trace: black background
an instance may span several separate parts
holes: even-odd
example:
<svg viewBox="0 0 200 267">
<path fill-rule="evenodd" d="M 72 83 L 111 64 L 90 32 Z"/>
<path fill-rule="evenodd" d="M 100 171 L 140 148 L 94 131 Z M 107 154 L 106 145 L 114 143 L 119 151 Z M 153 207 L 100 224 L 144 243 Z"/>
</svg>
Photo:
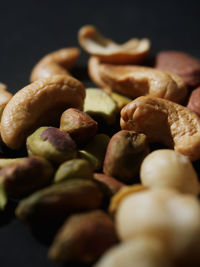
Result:
<svg viewBox="0 0 200 267">
<path fill-rule="evenodd" d="M 60 48 L 70 46 L 78 46 L 77 36 L 77 32 L 82 25 L 87 24 L 92 24 L 98 27 L 100 31 L 108 37 L 118 42 L 124 42 L 133 37 L 146 37 L 150 39 L 152 43 L 151 53 L 154 55 L 159 51 L 164 50 L 179 50 L 187 52 L 192 55 L 200 58 L 200 1 L 196 0 L 169 1 L 151 1 L 145 0 L 129 1 L 125 0 L 119 1 L 90 1 L 78 0 L 63 1 L 58 0 L 5 1 L 0 0 L 0 81 L 6 83 L 11 92 L 15 92 L 29 83 L 29 76 L 32 68 L 37 61 L 47 53 Z M 51 267 L 60 265 L 51 262 L 47 260 L 47 247 L 37 240 L 22 223 L 13 218 L 6 223 L 9 214 L 5 214 L 0 220 L 0 267 L 11 267 L 15 266 L 26 267 Z M 81 80 L 83 77 L 81 70 L 85 70 L 88 57 L 83 51 L 77 65 L 79 70 L 76 75 Z M 85 80 L 83 81 L 87 85 L 89 81 Z M 14 206 L 11 202 L 11 211 Z"/>
</svg>

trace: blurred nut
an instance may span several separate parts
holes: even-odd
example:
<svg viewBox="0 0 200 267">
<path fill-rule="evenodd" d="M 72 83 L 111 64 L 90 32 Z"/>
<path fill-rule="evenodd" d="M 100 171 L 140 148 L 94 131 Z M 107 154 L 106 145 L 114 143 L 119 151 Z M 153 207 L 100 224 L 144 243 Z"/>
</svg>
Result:
<svg viewBox="0 0 200 267">
<path fill-rule="evenodd" d="M 153 68 L 148 67 L 128 65 L 124 66 L 119 66 L 99 63 L 99 68 L 97 74 L 106 86 L 122 94 L 131 98 L 135 98 L 144 95 L 149 95 L 166 99 L 179 103 L 182 103 L 185 99 L 187 95 L 187 89 L 181 77 L 173 73 L 157 70 Z"/>
<path fill-rule="evenodd" d="M 24 158 L 24 159 L 11 164 L 5 167 L 0 170 L 0 184 L 4 189 L 7 195 L 11 197 L 20 198 L 32 193 L 50 183 L 51 179 L 52 181 L 54 171 L 51 165 L 44 158 L 36 157 L 31 157 L 29 158 Z"/>
<path fill-rule="evenodd" d="M 100 59 L 98 57 L 92 56 L 91 56 L 88 61 L 88 72 L 90 77 L 93 82 L 101 88 L 106 88 L 107 86 L 106 82 L 105 84 L 104 82 L 100 76 L 99 70 L 100 68 L 99 69 L 101 62 L 100 64 Z"/>
<path fill-rule="evenodd" d="M 98 259 L 106 250 L 118 242 L 118 240 L 113 223 L 107 214 L 102 211 L 99 210 L 95 211 L 74 215 L 69 218 L 59 231 L 54 240 L 50 248 L 49 255 L 51 259 L 62 263 L 71 262 L 91 263 Z"/>
<path fill-rule="evenodd" d="M 165 247 L 161 241 L 155 238 L 147 236 L 141 236 L 127 242 L 124 242 L 118 245 L 113 247 L 106 252 L 94 266 L 95 267 L 141 267 L 175 267 L 172 260 L 169 256 L 165 248 Z"/>
<path fill-rule="evenodd" d="M 68 76 L 71 74 L 67 71 L 74 65 L 78 58 L 80 54 L 80 50 L 77 48 L 73 47 L 71 48 L 64 48 L 53 52 L 45 56 L 37 63 L 33 69 L 30 77 L 30 81 L 33 82 L 39 79 L 51 77 L 53 75 L 64 75 Z"/>
<path fill-rule="evenodd" d="M 98 158 L 91 153 L 87 151 L 83 150 L 79 150 L 78 152 L 78 156 L 80 159 L 84 159 L 84 160 L 88 161 L 93 171 L 100 169 L 102 164 Z"/>
<path fill-rule="evenodd" d="M 30 196 L 20 202 L 16 210 L 16 216 L 20 219 L 26 223 L 32 228 L 40 227 L 41 229 L 49 226 L 56 227 L 60 226 L 63 222 L 66 217 L 74 213 L 96 209 L 100 207 L 103 199 L 103 195 L 97 184 L 93 180 L 76 179 L 72 179 L 65 182 L 52 185 L 36 192 Z"/>
<path fill-rule="evenodd" d="M 89 115 L 97 121 L 100 119 L 103 120 L 104 123 L 111 124 L 115 123 L 116 119 L 117 111 L 117 106 L 115 101 L 104 91 L 97 88 L 87 88 L 86 91 L 86 96 L 84 106 L 84 112 L 88 113 Z"/>
<path fill-rule="evenodd" d="M 0 170 L 3 168 L 8 166 L 12 164 L 13 163 L 17 163 L 21 161 L 23 161 L 27 158 L 0 158 Z"/>
<path fill-rule="evenodd" d="M 16 93 L 5 107 L 2 117 L 1 124 L 1 133 L 4 143 L 9 147 L 13 149 L 18 149 L 24 144 L 27 137 L 35 130 L 39 127 L 45 125 L 49 125 L 54 126 L 59 123 L 60 116 L 67 108 L 72 107 L 82 109 L 85 95 L 85 90 L 83 84 L 77 80 L 69 76 L 67 77 L 63 75 L 56 75 L 49 78 L 41 79 L 25 87 Z"/>
<path fill-rule="evenodd" d="M 1 118 L 3 111 L 5 107 L 9 101 L 12 97 L 12 94 L 11 93 L 7 91 L 7 86 L 5 84 L 1 83 L 0 84 L 0 118 Z"/>
<path fill-rule="evenodd" d="M 174 150 L 188 156 L 190 160 L 194 161 L 200 158 L 200 120 L 197 115 L 192 112 L 187 108 L 167 100 L 159 98 L 148 96 L 144 96 L 136 99 L 124 107 L 121 112 L 121 120 L 120 122 L 122 129 L 128 130 L 132 130 L 140 133 L 144 133 L 147 137 L 149 142 L 154 142 L 163 144 L 170 148 L 174 148 Z"/>
<path fill-rule="evenodd" d="M 158 54 L 156 58 L 156 67 L 157 69 L 169 71 L 174 73 L 180 76 L 186 84 L 188 86 L 195 87 L 199 85 L 200 85 L 200 60 L 197 59 L 188 54 L 178 51 L 163 51 L 159 53 Z"/>
<path fill-rule="evenodd" d="M 139 63 L 144 60 L 148 53 L 150 49 L 150 41 L 147 39 L 142 39 L 140 40 L 136 38 L 132 39 L 125 43 L 121 45 L 118 44 L 100 34 L 95 27 L 90 25 L 87 25 L 82 27 L 79 31 L 78 36 L 79 42 L 83 49 L 87 52 L 92 55 L 98 56 L 102 61 L 112 63 L 122 64 L 135 63 Z"/>
<path fill-rule="evenodd" d="M 133 100 L 123 95 L 119 94 L 115 92 L 111 92 L 111 96 L 115 101 L 117 105 L 119 111 L 121 111 L 122 108 L 126 105 L 132 101 Z"/>
<path fill-rule="evenodd" d="M 187 109 L 188 107 L 191 111 L 195 112 L 199 117 L 200 115 L 200 87 L 199 87 L 195 89 L 191 92 L 187 106 Z"/>
<path fill-rule="evenodd" d="M 136 185 L 126 186 L 122 187 L 111 199 L 109 207 L 109 212 L 112 216 L 115 215 L 116 212 L 122 200 L 129 195 L 134 194 L 141 191 L 149 189 L 147 188 L 149 187 L 139 184 L 134 184 Z"/>
<path fill-rule="evenodd" d="M 70 159 L 75 158 L 77 155 L 77 148 L 76 144 L 70 136 L 69 134 L 57 128 L 51 127 L 41 127 L 38 129 L 31 135 L 27 138 L 27 149 L 29 156 L 31 156 L 35 155 L 43 157 L 52 162 L 58 164 Z"/>
<path fill-rule="evenodd" d="M 142 163 L 140 172 L 140 176 L 142 184 L 154 188 L 172 188 L 177 190 L 183 193 L 198 195 L 200 186 L 199 187 L 198 176 L 196 172 L 191 163 L 187 157 L 179 153 L 172 150 L 164 149 L 154 151 L 147 156 Z"/>
<path fill-rule="evenodd" d="M 4 186 L 0 186 L 0 211 L 3 211 L 6 207 L 8 200 L 8 198 L 4 188 L 2 187 Z"/>
<path fill-rule="evenodd" d="M 86 179 L 92 179 L 93 175 L 92 167 L 88 161 L 83 159 L 74 159 L 65 162 L 60 165 L 55 174 L 54 181 L 55 182 L 61 182 L 66 180 L 75 178 Z"/>
<path fill-rule="evenodd" d="M 145 134 L 140 134 L 133 131 L 122 130 L 113 135 L 108 145 L 105 157 L 103 170 L 106 175 L 112 176 L 118 179 L 123 182 L 133 182 L 134 178 L 139 174 L 140 165 L 145 157 L 149 152 L 149 148 Z"/>
<path fill-rule="evenodd" d="M 86 113 L 74 108 L 70 108 L 65 111 L 62 115 L 60 121 L 60 129 L 69 133 L 76 142 L 80 144 L 84 143 L 87 141 L 96 134 L 98 126 L 97 122 L 94 120 L 87 114 Z"/>
</svg>

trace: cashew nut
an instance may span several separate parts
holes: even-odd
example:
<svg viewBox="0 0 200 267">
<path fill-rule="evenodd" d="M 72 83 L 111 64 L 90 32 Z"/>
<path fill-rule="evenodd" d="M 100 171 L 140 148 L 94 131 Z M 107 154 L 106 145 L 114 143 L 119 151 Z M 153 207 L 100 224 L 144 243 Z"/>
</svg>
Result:
<svg viewBox="0 0 200 267">
<path fill-rule="evenodd" d="M 69 75 L 71 74 L 67 71 L 74 65 L 78 58 L 80 54 L 80 50 L 78 48 L 72 47 L 74 48 L 64 48 L 53 52 L 49 54 L 44 57 L 36 64 L 31 73 L 30 79 L 31 83 L 38 79 L 42 78 L 46 78 L 51 76 L 60 74 L 61 75 Z"/>
<path fill-rule="evenodd" d="M 40 79 L 18 91 L 9 102 L 3 112 L 1 123 L 1 132 L 3 140 L 7 146 L 13 149 L 19 148 L 25 143 L 26 137 L 39 127 L 45 125 L 59 125 L 60 116 L 67 108 L 72 107 L 82 109 L 85 95 L 85 90 L 83 84 L 74 78 L 66 75 L 56 75 L 48 78 Z"/>
<path fill-rule="evenodd" d="M 118 44 L 100 34 L 95 27 L 90 25 L 87 25 L 82 27 L 79 31 L 78 36 L 79 42 L 83 49 L 87 52 L 92 55 L 98 56 L 101 60 L 105 62 L 122 64 L 135 63 L 139 63 L 145 58 L 148 53 L 150 49 L 150 41 L 147 39 L 142 39 L 140 40 L 136 38 L 132 39 L 121 45 Z"/>
<path fill-rule="evenodd" d="M 11 93 L 7 91 L 7 86 L 5 84 L 1 83 L 0 84 L 0 117 L 1 117 L 3 110 L 4 109 L 6 105 L 12 97 L 12 94 Z"/>
<path fill-rule="evenodd" d="M 133 130 L 140 133 L 144 133 L 148 138 L 149 142 L 153 142 L 160 143 L 181 153 L 189 157 L 190 160 L 194 161 L 200 158 L 200 120 L 196 114 L 191 111 L 187 108 L 173 102 L 163 99 L 155 97 L 147 96 L 141 96 L 136 99 L 124 107 L 121 112 L 121 119 L 120 123 L 122 129 L 129 130 Z"/>
<path fill-rule="evenodd" d="M 146 157 L 142 163 L 140 171 L 140 175 L 141 181 L 144 186 L 148 186 L 154 188 L 173 188 L 183 193 L 190 193 L 198 196 L 200 185 L 199 187 L 198 177 L 196 172 L 191 163 L 187 157 L 173 150 L 165 149 L 156 150 L 151 153 Z"/>
</svg>

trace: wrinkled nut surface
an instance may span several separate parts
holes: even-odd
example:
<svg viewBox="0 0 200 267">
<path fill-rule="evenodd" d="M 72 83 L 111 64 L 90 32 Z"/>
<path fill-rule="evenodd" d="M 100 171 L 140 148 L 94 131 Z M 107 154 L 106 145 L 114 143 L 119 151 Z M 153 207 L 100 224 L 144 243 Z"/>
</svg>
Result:
<svg viewBox="0 0 200 267">
<path fill-rule="evenodd" d="M 65 218 L 74 213 L 86 211 L 100 208 L 103 198 L 103 194 L 96 183 L 90 180 L 76 179 L 72 179 L 65 182 L 57 184 L 50 186 L 38 191 L 26 198 L 21 201 L 17 207 L 16 212 L 16 216 L 23 221 L 28 224 L 31 228 L 37 227 L 41 228 L 49 225 L 49 222 L 58 226 L 62 223 Z"/>
<path fill-rule="evenodd" d="M 100 34 L 95 27 L 90 25 L 86 25 L 81 28 L 78 33 L 79 42 L 83 49 L 90 54 L 96 56 L 105 62 L 121 64 L 138 63 L 144 60 L 148 53 L 150 49 L 150 41 L 147 39 L 140 39 L 134 38 L 121 45 L 118 44 Z"/>
<path fill-rule="evenodd" d="M 194 112 L 199 116 L 200 116 L 200 87 L 198 87 L 191 92 L 187 106 L 190 110 Z"/>
<path fill-rule="evenodd" d="M 116 223 L 117 231 L 121 240 L 126 241 L 142 236 L 150 236 L 161 240 L 166 246 L 167 251 L 175 258 L 184 260 L 191 263 L 184 266 L 199 266 L 193 264 L 200 261 L 199 256 L 200 243 L 199 239 L 200 229 L 200 205 L 198 199 L 192 195 L 178 194 L 176 190 L 162 189 L 158 190 L 148 190 L 131 195 L 128 196 L 121 202 L 116 214 Z"/>
<path fill-rule="evenodd" d="M 18 149 L 25 143 L 26 137 L 30 135 L 35 130 L 40 126 L 49 125 L 54 126 L 59 124 L 59 120 L 61 115 L 67 108 L 72 107 L 82 109 L 85 95 L 85 90 L 83 84 L 77 80 L 69 76 L 60 75 L 56 75 L 49 78 L 40 79 L 18 91 L 12 98 L 6 106 L 3 112 L 1 123 L 1 133 L 3 142 L 9 147 L 13 149 Z"/>
<path fill-rule="evenodd" d="M 198 176 L 192 164 L 187 157 L 173 150 L 163 149 L 154 151 L 147 156 L 142 163 L 140 171 L 140 176 L 142 184 L 154 188 L 173 188 L 183 193 L 198 195 L 200 187 L 198 180 Z"/>
<path fill-rule="evenodd" d="M 70 48 L 64 48 L 53 52 L 45 56 L 36 64 L 31 73 L 30 80 L 32 82 L 42 78 L 47 78 L 53 75 L 64 75 L 68 76 L 71 74 L 67 71 L 74 65 L 78 58 L 80 54 L 80 50 L 77 48 L 74 47 Z"/>
<path fill-rule="evenodd" d="M 194 161 L 200 158 L 200 120 L 196 114 L 191 111 L 187 108 L 173 102 L 164 99 L 148 96 L 144 96 L 136 99 L 124 107 L 121 112 L 121 119 L 120 123 L 122 129 L 128 130 L 132 130 L 140 133 L 144 133 L 147 137 L 149 142 L 154 142 L 163 144 L 170 148 L 174 148 L 174 150 L 188 156 L 190 160 Z"/>
<path fill-rule="evenodd" d="M 110 175 L 123 182 L 133 182 L 134 178 L 139 174 L 140 165 L 145 157 L 149 152 L 149 148 L 147 138 L 144 134 L 137 133 L 133 131 L 122 130 L 113 135 L 108 145 L 104 161 L 103 171 L 106 175 Z"/>
<path fill-rule="evenodd" d="M 74 108 L 70 108 L 65 111 L 62 115 L 60 121 L 60 129 L 69 133 L 76 142 L 80 144 L 84 143 L 87 141 L 96 134 L 98 126 L 97 122 L 94 120 L 86 113 Z"/>
<path fill-rule="evenodd" d="M 85 179 L 92 179 L 93 175 L 93 170 L 90 163 L 86 160 L 82 159 L 73 159 L 65 162 L 60 165 L 55 174 L 54 181 L 55 183 L 65 181 L 69 179 L 78 179 L 76 178 Z"/>
<path fill-rule="evenodd" d="M 111 199 L 109 207 L 109 213 L 113 216 L 114 216 L 122 200 L 129 195 L 137 193 L 142 191 L 145 190 L 149 189 L 148 187 L 141 184 L 133 184 L 135 185 L 126 186 L 122 187 Z"/>
<path fill-rule="evenodd" d="M 86 95 L 84 105 L 84 111 L 97 121 L 100 120 L 101 124 L 103 120 L 103 122 L 109 124 L 114 124 L 116 120 L 117 110 L 117 105 L 116 103 L 109 94 L 102 90 L 97 88 L 87 88 L 86 91 Z"/>
<path fill-rule="evenodd" d="M 55 163 L 59 164 L 67 160 L 69 160 L 76 157 L 77 155 L 77 148 L 76 144 L 69 134 L 57 128 L 53 127 L 40 127 L 40 128 L 36 130 L 33 134 L 28 137 L 26 143 L 29 156 L 34 156 L 34 155 L 43 157 L 52 162 Z"/>
<path fill-rule="evenodd" d="M 49 252 L 49 256 L 52 260 L 57 261 L 63 263 L 69 262 L 73 262 L 92 263 L 100 257 L 105 251 L 118 242 L 118 239 L 116 234 L 114 225 L 112 221 L 107 214 L 99 210 L 86 213 L 73 215 L 69 218 L 59 231 L 54 240 L 50 248 Z"/>
<path fill-rule="evenodd" d="M 186 84 L 188 86 L 195 87 L 199 85 L 200 85 L 200 60 L 197 59 L 183 52 L 177 51 L 163 51 L 159 53 L 158 54 L 156 58 L 156 67 L 157 69 L 169 71 L 174 73 L 180 76 Z"/>
<path fill-rule="evenodd" d="M 113 247 L 106 252 L 94 266 L 95 267 L 148 267 L 176 267 L 172 263 L 172 261 L 169 256 L 166 252 L 164 245 L 158 239 L 147 236 L 141 236 L 127 242 L 124 242 L 118 245 Z"/>
<path fill-rule="evenodd" d="M 149 95 L 153 96 L 167 99 L 178 103 L 182 103 L 185 99 L 187 94 L 187 89 L 181 77 L 173 73 L 157 70 L 153 68 L 140 66 L 118 66 L 100 63 L 99 64 L 98 75 L 100 76 L 100 80 L 110 88 L 122 94 L 131 98 L 135 98 L 144 95 Z"/>
<path fill-rule="evenodd" d="M 29 158 L 25 158 L 15 162 L 5 167 L 0 170 L 0 183 L 3 187 L 7 195 L 11 197 L 21 198 L 45 186 L 50 183 L 53 178 L 54 171 L 52 167 L 48 161 L 41 157 L 31 157 Z"/>
</svg>

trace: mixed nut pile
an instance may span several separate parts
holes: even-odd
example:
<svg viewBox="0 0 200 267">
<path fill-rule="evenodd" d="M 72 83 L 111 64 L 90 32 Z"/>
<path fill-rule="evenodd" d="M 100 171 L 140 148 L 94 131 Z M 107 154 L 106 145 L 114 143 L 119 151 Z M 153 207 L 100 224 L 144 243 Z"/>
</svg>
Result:
<svg viewBox="0 0 200 267">
<path fill-rule="evenodd" d="M 81 47 L 91 55 L 88 64 L 88 71 L 92 80 L 99 88 L 84 88 L 83 83 L 73 77 L 69 71 L 74 65 L 80 54 L 79 48 L 64 48 L 47 55 L 39 61 L 32 71 L 30 78 L 31 83 L 12 96 L 4 84 L 0 84 L 1 140 L 3 145 L 14 150 L 19 150 L 26 146 L 27 158 L 8 158 L 0 159 L 0 208 L 3 213 L 9 198 L 14 198 L 19 201 L 15 212 L 17 217 L 29 226 L 32 232 L 52 238 L 48 256 L 52 260 L 63 263 L 75 262 L 93 264 L 97 267 L 113 267 L 200 266 L 200 204 L 198 198 L 200 190 L 198 176 L 193 163 L 200 159 L 200 85 L 200 61 L 182 52 L 174 51 L 160 52 L 156 57 L 155 67 L 143 66 L 150 49 L 150 41 L 146 39 L 133 39 L 120 45 L 102 36 L 94 26 L 84 26 L 79 30 L 78 37 Z"/>
</svg>

